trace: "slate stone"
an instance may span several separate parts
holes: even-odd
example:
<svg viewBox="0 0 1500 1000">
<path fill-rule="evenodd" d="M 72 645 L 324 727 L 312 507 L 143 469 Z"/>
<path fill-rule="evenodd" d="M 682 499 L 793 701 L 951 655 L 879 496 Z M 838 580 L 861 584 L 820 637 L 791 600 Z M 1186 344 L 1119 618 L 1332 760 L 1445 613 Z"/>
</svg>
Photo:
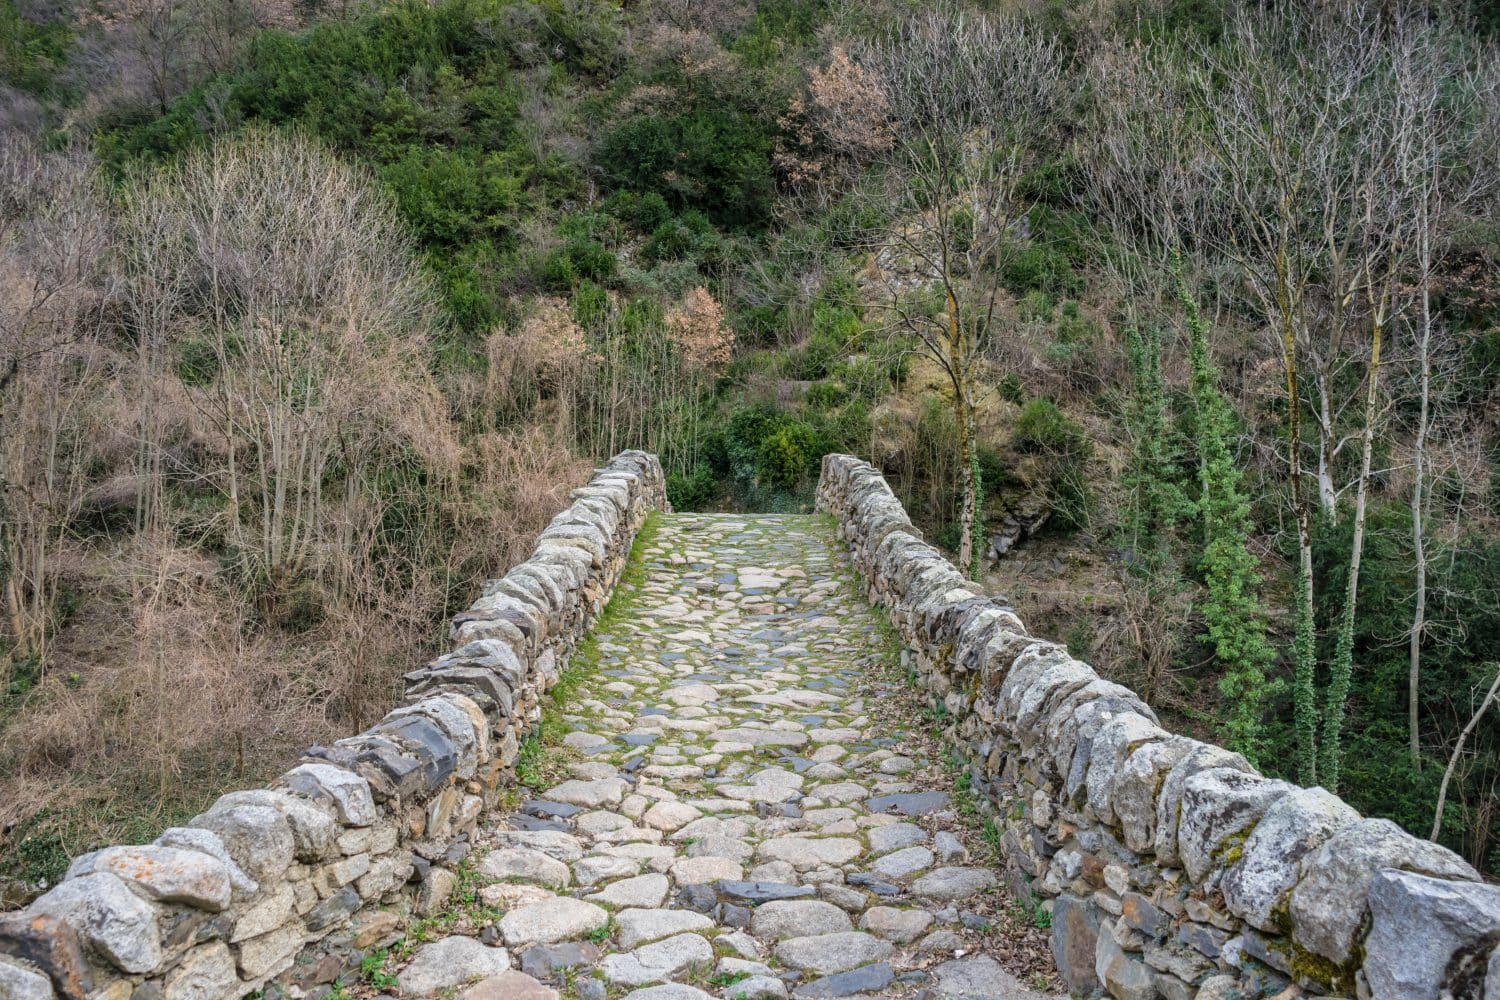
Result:
<svg viewBox="0 0 1500 1000">
<path fill-rule="evenodd" d="M 1092 901 L 1065 893 L 1055 898 L 1052 912 L 1051 935 L 1052 953 L 1059 973 L 1071 993 L 1087 995 L 1100 987 L 1095 968 L 1097 945 L 1101 927 L 1099 910 Z"/>
<path fill-rule="evenodd" d="M 347 920 L 363 904 L 361 897 L 352 885 L 346 885 L 337 893 L 315 906 L 304 918 L 308 931 L 318 932 Z"/>
<path fill-rule="evenodd" d="M 551 945 L 534 945 L 519 952 L 517 956 L 521 971 L 538 979 L 550 979 L 561 970 L 583 967 L 592 967 L 600 958 L 600 949 L 590 942 L 565 942 Z"/>
<path fill-rule="evenodd" d="M 946 792 L 938 791 L 900 793 L 869 798 L 864 804 L 871 813 L 889 813 L 914 817 L 921 816 L 947 808 L 949 804 L 949 798 Z"/>
<path fill-rule="evenodd" d="M 848 884 L 861 887 L 881 896 L 896 896 L 901 894 L 903 890 L 901 886 L 883 880 L 869 873 L 852 873 L 847 876 Z"/>
<path fill-rule="evenodd" d="M 849 971 L 820 978 L 799 986 L 793 992 L 793 996 L 799 1000 L 818 1000 L 855 995 L 861 993 L 872 993 L 883 989 L 893 981 L 895 975 L 889 963 L 880 962 Z"/>
<path fill-rule="evenodd" d="M 724 898 L 753 906 L 774 901 L 809 898 L 817 895 L 813 886 L 800 886 L 784 883 L 760 881 L 742 881 L 722 880 L 713 884 L 713 888 Z"/>
</svg>

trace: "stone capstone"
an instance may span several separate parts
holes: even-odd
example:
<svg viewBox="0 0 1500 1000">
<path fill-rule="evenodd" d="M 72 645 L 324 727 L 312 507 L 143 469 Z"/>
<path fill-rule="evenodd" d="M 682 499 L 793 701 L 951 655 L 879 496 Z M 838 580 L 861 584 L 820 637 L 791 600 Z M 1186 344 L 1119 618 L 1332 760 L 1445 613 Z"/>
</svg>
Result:
<svg viewBox="0 0 1500 1000">
<path fill-rule="evenodd" d="M 1500 945 L 1500 886 L 1481 886 L 1432 878 L 1410 872 L 1384 870 L 1373 876 L 1367 892 L 1372 924 L 1365 946 L 1364 973 L 1373 996 L 1395 1000 L 1436 1000 L 1440 997 L 1468 995 L 1486 976 L 1492 952 Z"/>
</svg>

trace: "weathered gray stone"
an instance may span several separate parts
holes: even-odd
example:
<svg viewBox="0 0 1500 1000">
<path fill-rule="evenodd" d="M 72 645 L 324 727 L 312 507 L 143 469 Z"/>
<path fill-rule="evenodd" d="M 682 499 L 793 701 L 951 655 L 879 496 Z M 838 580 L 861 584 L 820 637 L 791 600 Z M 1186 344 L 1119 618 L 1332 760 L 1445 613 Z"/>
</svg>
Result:
<svg viewBox="0 0 1500 1000">
<path fill-rule="evenodd" d="M 592 902 L 622 907 L 651 908 L 659 907 L 664 901 L 670 888 L 670 882 L 665 875 L 652 873 L 612 882 L 601 891 L 589 895 L 585 898 Z"/>
<path fill-rule="evenodd" d="M 940 991 L 947 996 L 983 998 L 1024 998 L 1032 995 L 1017 979 L 992 958 L 987 956 L 975 956 L 952 960 L 936 966 L 932 971 Z"/>
<path fill-rule="evenodd" d="M 1286 897 L 1298 879 L 1301 859 L 1337 831 L 1358 821 L 1360 815 L 1340 799 L 1321 788 L 1295 790 L 1271 804 L 1244 844 L 1240 859 L 1228 868 L 1221 885 L 1226 905 L 1230 911 L 1261 930 L 1275 932 L 1287 929 L 1278 926 L 1276 915 L 1285 905 Z"/>
<path fill-rule="evenodd" d="M 859 928 L 900 944 L 909 943 L 922 935 L 932 925 L 934 918 L 930 912 L 920 909 L 900 909 L 892 907 L 879 906 L 868 909 L 861 918 Z"/>
<path fill-rule="evenodd" d="M 894 947 L 888 942 L 858 930 L 788 939 L 780 942 L 774 950 L 777 958 L 788 966 L 824 976 L 846 971 L 868 963 L 882 961 L 894 953 Z"/>
<path fill-rule="evenodd" d="M 941 901 L 953 901 L 965 899 L 993 888 L 999 883 L 996 876 L 987 869 L 977 868 L 948 867 L 937 869 L 917 879 L 911 886 L 911 890 L 916 896 L 926 899 Z"/>
<path fill-rule="evenodd" d="M 112 874 L 95 873 L 64 881 L 31 904 L 24 913 L 29 916 L 45 915 L 58 918 L 73 926 L 88 943 L 119 970 L 132 973 L 149 973 L 161 963 L 163 956 L 157 909 L 130 890 L 122 879 Z"/>
<path fill-rule="evenodd" d="M 788 996 L 786 984 L 781 980 L 769 974 L 757 974 L 738 981 L 728 988 L 728 995 L 735 1000 L 783 1000 Z"/>
<path fill-rule="evenodd" d="M 751 926 L 752 933 L 761 940 L 772 941 L 854 930 L 847 912 L 830 903 L 816 900 L 785 900 L 765 903 L 754 910 Z"/>
<path fill-rule="evenodd" d="M 1250 773 L 1254 770 L 1241 755 L 1209 744 L 1196 743 L 1166 772 L 1156 799 L 1156 815 L 1153 845 L 1157 863 L 1164 867 L 1174 867 L 1181 864 L 1178 848 L 1178 820 L 1181 810 L 1183 789 L 1187 780 L 1199 772 L 1217 768 L 1229 768 Z"/>
<path fill-rule="evenodd" d="M 944 865 L 961 865 L 968 860 L 968 851 L 954 834 L 946 831 L 936 833 L 934 840 L 934 848 L 939 862 Z"/>
<path fill-rule="evenodd" d="M 919 826 L 909 823 L 893 823 L 887 826 L 874 828 L 869 831 L 868 838 L 871 854 L 880 855 L 903 849 L 927 842 L 928 834 Z"/>
<path fill-rule="evenodd" d="M 1118 820 L 1112 801 L 1112 792 L 1124 762 L 1142 745 L 1168 740 L 1170 734 L 1155 725 L 1153 721 L 1135 713 L 1126 713 L 1113 718 L 1100 727 L 1093 737 L 1086 780 L 1086 804 L 1088 812 L 1101 822 L 1112 824 Z"/>
<path fill-rule="evenodd" d="M 1295 790 L 1292 785 L 1230 768 L 1215 768 L 1195 774 L 1184 781 L 1178 831 L 1178 853 L 1187 872 L 1194 881 L 1202 882 L 1215 867 L 1224 863 L 1224 855 L 1232 844 L 1242 843 L 1259 819 L 1274 802 Z"/>
<path fill-rule="evenodd" d="M 80 857 L 68 869 L 68 878 L 96 872 L 112 874 L 137 886 L 151 898 L 163 902 L 178 903 L 214 912 L 223 911 L 229 904 L 232 888 L 228 866 L 216 857 L 194 850 L 154 845 L 108 847 Z"/>
<path fill-rule="evenodd" d="M 198 851 L 216 858 L 225 864 L 233 889 L 249 893 L 257 892 L 258 884 L 243 871 L 230 855 L 219 836 L 209 830 L 191 827 L 173 827 L 166 830 L 153 842 L 158 845 Z"/>
<path fill-rule="evenodd" d="M 423 946 L 416 952 L 410 964 L 398 974 L 402 993 L 417 996 L 432 995 L 465 983 L 504 973 L 510 968 L 510 959 L 505 949 L 487 946 L 470 937 L 450 936 Z"/>
<path fill-rule="evenodd" d="M 616 777 L 588 780 L 569 780 L 544 792 L 547 799 L 593 809 L 618 806 L 622 800 L 628 785 L 624 780 Z"/>
<path fill-rule="evenodd" d="M 222 809 L 215 808 L 193 820 L 190 825 L 216 834 L 233 860 L 250 877 L 258 881 L 280 878 L 291 864 L 296 848 L 290 825 L 282 813 L 268 806 L 241 805 Z"/>
<path fill-rule="evenodd" d="M 579 900 L 558 897 L 524 906 L 506 913 L 499 922 L 499 929 L 506 944 L 513 948 L 539 943 L 550 943 L 584 936 L 606 925 L 609 918 L 607 911 L 594 904 Z"/>
<path fill-rule="evenodd" d="M 235 963 L 229 949 L 223 942 L 215 941 L 196 947 L 183 956 L 176 968 L 165 977 L 162 994 L 163 1000 L 222 1000 L 238 983 Z"/>
<path fill-rule="evenodd" d="M 1471 995 L 1486 975 L 1491 952 L 1500 942 L 1500 887 L 1436 879 L 1408 872 L 1386 870 L 1374 875 L 1367 892 L 1372 924 L 1365 945 L 1364 973 L 1372 994 L 1385 1000 L 1424 1000 Z"/>
<path fill-rule="evenodd" d="M 907 878 L 931 867 L 936 859 L 933 852 L 925 847 L 917 846 L 900 850 L 876 859 L 871 865 L 871 870 L 885 878 L 896 880 Z"/>
<path fill-rule="evenodd" d="M 1127 955 L 1116 940 L 1110 924 L 1106 923 L 1101 928 L 1097 940 L 1094 971 L 1098 982 L 1108 995 L 1119 1000 L 1155 1000 L 1157 993 L 1152 970 L 1139 960 Z"/>
<path fill-rule="evenodd" d="M 1157 812 L 1157 794 L 1165 775 L 1198 744 L 1180 736 L 1144 743 L 1128 755 L 1116 771 L 1108 797 L 1122 832 L 1122 838 L 1127 848 L 1138 853 L 1150 851 L 1154 843 Z"/>
<path fill-rule="evenodd" d="M 317 763 L 306 763 L 286 773 L 281 780 L 289 789 L 314 800 L 328 803 L 335 809 L 339 822 L 347 826 L 363 827 L 373 825 L 378 818 L 368 781 L 356 774 L 327 764 Z"/>
<path fill-rule="evenodd" d="M 281 791 L 266 789 L 252 789 L 226 793 L 210 809 L 207 817 L 226 810 L 268 808 L 282 814 L 293 837 L 295 859 L 307 863 L 316 863 L 338 854 L 337 839 L 342 831 L 335 819 L 331 807 Z M 192 825 L 200 826 L 205 815 L 192 820 Z M 223 830 L 215 830 L 223 836 Z"/>
<path fill-rule="evenodd" d="M 894 978 L 894 973 L 889 963 L 881 962 L 814 980 L 796 988 L 793 995 L 798 1000 L 819 1000 L 863 994 L 875 994 L 889 986 Z M 738 998 L 738 984 L 729 988 L 729 995 Z M 785 996 L 784 987 L 781 994 L 761 992 L 760 996 Z"/>
<path fill-rule="evenodd" d="M 0 956 L 0 996 L 8 1000 L 53 1000 L 53 988 L 50 980 L 46 975 L 7 961 Z"/>
<path fill-rule="evenodd" d="M 638 986 L 670 979 L 697 965 L 710 965 L 714 958 L 713 948 L 698 934 L 684 933 L 650 944 L 641 946 L 626 954 L 607 955 L 601 964 L 606 979 L 613 984 Z"/>
<path fill-rule="evenodd" d="M 673 983 L 636 990 L 626 994 L 623 1000 L 715 1000 L 710 994 L 689 985 Z"/>
<path fill-rule="evenodd" d="M 758 846 L 756 856 L 760 861 L 787 861 L 800 871 L 827 865 L 847 864 L 862 853 L 862 845 L 856 840 L 834 837 L 815 838 L 793 837 L 781 837 L 764 841 Z"/>
<path fill-rule="evenodd" d="M 514 970 L 510 970 L 484 979 L 465 989 L 459 995 L 462 1000 L 559 1000 L 560 994 L 531 976 Z"/>
<path fill-rule="evenodd" d="M 620 948 L 632 949 L 641 944 L 682 933 L 702 931 L 714 927 L 714 921 L 706 915 L 689 910 L 677 909 L 625 909 L 614 915 Z"/>
<path fill-rule="evenodd" d="M 1295 943 L 1336 963 L 1348 962 L 1357 933 L 1367 916 L 1366 892 L 1376 872 L 1386 868 L 1404 869 L 1435 877 L 1478 882 L 1478 873 L 1455 854 L 1431 842 L 1413 837 L 1388 820 L 1366 819 L 1341 829 L 1302 859 L 1300 880 L 1290 895 L 1289 908 Z"/>
</svg>

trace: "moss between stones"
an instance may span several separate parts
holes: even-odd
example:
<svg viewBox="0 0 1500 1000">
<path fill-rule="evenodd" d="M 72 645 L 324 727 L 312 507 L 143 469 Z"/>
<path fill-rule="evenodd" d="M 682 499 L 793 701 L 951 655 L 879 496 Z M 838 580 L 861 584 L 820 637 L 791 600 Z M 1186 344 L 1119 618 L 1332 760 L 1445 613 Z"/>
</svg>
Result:
<svg viewBox="0 0 1500 1000">
<path fill-rule="evenodd" d="M 1342 964 L 1309 951 L 1289 938 L 1285 940 L 1289 948 L 1286 955 L 1293 977 L 1305 984 L 1314 983 L 1332 995 L 1353 995 L 1355 988 L 1355 975 L 1363 963 L 1363 950 L 1357 946 L 1352 950 L 1350 958 Z"/>
</svg>

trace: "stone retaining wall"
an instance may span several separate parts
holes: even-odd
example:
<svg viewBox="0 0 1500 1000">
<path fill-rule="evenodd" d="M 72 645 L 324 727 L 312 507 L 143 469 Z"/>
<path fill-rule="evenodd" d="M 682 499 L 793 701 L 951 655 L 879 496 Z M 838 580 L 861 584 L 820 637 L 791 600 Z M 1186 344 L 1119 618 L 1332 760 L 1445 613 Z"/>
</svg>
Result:
<svg viewBox="0 0 1500 1000">
<path fill-rule="evenodd" d="M 230 792 L 186 826 L 167 830 L 150 845 L 108 847 L 76 859 L 62 882 L 22 911 L 0 916 L 0 1000 L 45 1000 L 57 994 L 76 1000 L 211 1000 L 243 996 L 298 968 L 303 983 L 331 981 L 356 950 L 395 940 L 401 911 L 432 909 L 453 889 L 454 876 L 447 868 L 463 856 L 476 820 L 510 778 L 520 741 L 540 716 L 539 700 L 611 594 L 649 509 L 667 509 L 661 464 L 644 452 L 623 452 L 595 474 L 541 534 L 531 557 L 485 587 L 481 598 L 451 622 L 454 650 L 406 676 L 403 703 L 362 734 L 308 750 L 301 763 L 264 789 Z"/>
<path fill-rule="evenodd" d="M 1030 636 L 1013 611 L 968 581 L 916 530 L 878 470 L 851 456 L 829 455 L 823 463 L 817 506 L 835 515 L 871 601 L 883 606 L 904 639 L 921 683 L 946 712 L 948 736 L 967 762 L 974 789 L 993 807 L 1013 894 L 1050 914 L 1054 958 L 1072 992 L 1141 1000 L 1157 997 L 1226 1000 L 1276 995 L 1292 981 L 1311 993 L 1383 998 L 1500 998 L 1500 887 L 1485 884 L 1462 858 L 1385 820 L 1364 818 L 1334 795 L 1262 776 L 1238 754 L 1165 731 L 1150 708 L 1134 692 L 1101 678 L 1059 644 Z"/>
</svg>

